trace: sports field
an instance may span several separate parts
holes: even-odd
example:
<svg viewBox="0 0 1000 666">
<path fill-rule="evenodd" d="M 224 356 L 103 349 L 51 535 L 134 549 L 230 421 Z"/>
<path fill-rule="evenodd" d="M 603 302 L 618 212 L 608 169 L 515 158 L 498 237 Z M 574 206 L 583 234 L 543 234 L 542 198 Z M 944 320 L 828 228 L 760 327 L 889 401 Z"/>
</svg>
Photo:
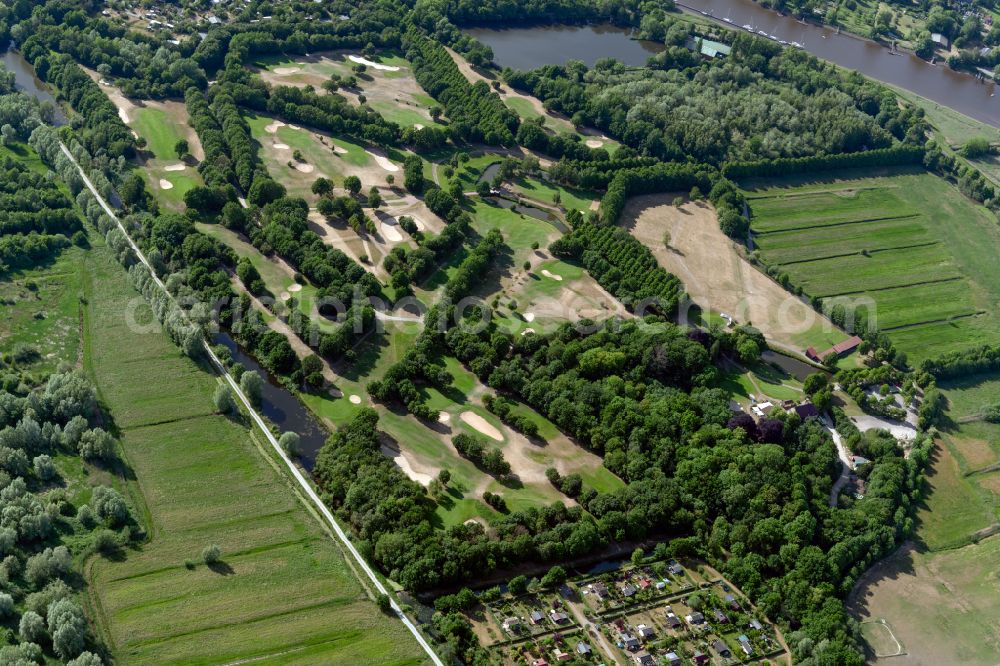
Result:
<svg viewBox="0 0 1000 666">
<path fill-rule="evenodd" d="M 382 615 L 368 597 L 335 543 L 299 499 L 295 489 L 243 424 L 212 413 L 212 395 L 217 379 L 180 354 L 161 332 L 140 333 L 128 325 L 125 313 L 134 311 L 137 322 L 149 321 L 142 301 L 126 284 L 124 271 L 100 248 L 88 260 L 85 361 L 120 432 L 125 458 L 136 478 L 123 484 L 149 533 L 149 542 L 120 561 L 93 559 L 87 563 L 88 608 L 119 663 L 157 664 L 282 663 L 420 664 L 424 656 L 401 623 Z M 198 562 L 202 549 L 211 543 L 221 546 L 222 562 L 209 568 Z"/>
<path fill-rule="evenodd" d="M 824 305 L 840 302 L 873 312 L 877 324 L 913 362 L 974 344 L 1000 341 L 1000 322 L 995 305 L 1000 299 L 1000 274 L 992 268 L 1000 249 L 1000 230 L 994 217 L 942 179 L 924 172 L 906 171 L 887 176 L 861 177 L 856 173 L 809 183 L 787 180 L 746 191 L 753 213 L 754 241 L 763 259 L 784 273 L 809 296 L 823 299 Z"/>
</svg>

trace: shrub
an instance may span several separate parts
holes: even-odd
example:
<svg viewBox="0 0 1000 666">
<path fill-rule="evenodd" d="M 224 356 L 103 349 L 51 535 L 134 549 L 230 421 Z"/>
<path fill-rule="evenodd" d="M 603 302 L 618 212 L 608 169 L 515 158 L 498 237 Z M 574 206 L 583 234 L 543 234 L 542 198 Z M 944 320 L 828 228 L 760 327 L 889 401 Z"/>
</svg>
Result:
<svg viewBox="0 0 1000 666">
<path fill-rule="evenodd" d="M 203 549 L 201 556 L 204 563 L 209 565 L 219 562 L 221 558 L 221 550 L 219 546 L 214 544 L 211 544 Z"/>
<path fill-rule="evenodd" d="M 213 401 L 217 412 L 223 414 L 229 414 L 233 412 L 236 406 L 231 388 L 225 384 L 219 384 L 216 388 L 213 397 Z"/>
</svg>

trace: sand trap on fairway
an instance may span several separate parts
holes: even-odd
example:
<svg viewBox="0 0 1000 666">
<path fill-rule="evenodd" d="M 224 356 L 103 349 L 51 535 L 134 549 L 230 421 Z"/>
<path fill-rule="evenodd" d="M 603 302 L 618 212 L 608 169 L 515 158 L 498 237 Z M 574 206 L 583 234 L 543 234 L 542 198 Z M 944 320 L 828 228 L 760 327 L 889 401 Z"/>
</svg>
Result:
<svg viewBox="0 0 1000 666">
<path fill-rule="evenodd" d="M 415 225 L 418 230 L 423 231 L 427 228 L 424 222 L 419 218 L 411 215 L 411 219 L 413 219 Z"/>
<path fill-rule="evenodd" d="M 128 114 L 124 108 L 120 107 L 118 109 L 118 114 L 123 123 L 129 123 L 129 118 Z"/>
<path fill-rule="evenodd" d="M 371 67 L 378 70 L 387 71 L 399 71 L 401 67 L 385 65 L 372 61 L 360 56 L 355 55 L 351 55 L 347 58 L 353 62 Z"/>
<path fill-rule="evenodd" d="M 293 165 L 295 169 L 303 173 L 312 173 L 315 169 L 313 165 L 305 163 L 297 162 Z"/>
<path fill-rule="evenodd" d="M 160 179 L 159 184 L 160 188 L 164 190 L 173 189 L 173 184 L 169 181 L 165 179 Z"/>
<path fill-rule="evenodd" d="M 557 281 L 562 281 L 563 277 L 552 273 L 546 269 L 543 269 L 541 272 L 544 276 Z"/>
<path fill-rule="evenodd" d="M 438 421 L 441 423 L 448 423 L 450 420 L 450 414 L 443 411 L 439 413 Z"/>
<path fill-rule="evenodd" d="M 296 73 L 302 70 L 298 67 L 278 67 L 273 70 L 275 74 L 284 76 Z"/>
<path fill-rule="evenodd" d="M 413 468 L 403 454 L 383 445 L 380 450 L 385 456 L 391 458 L 404 473 L 412 480 L 425 486 L 429 484 L 433 478 L 431 475 L 418 472 Z"/>
<path fill-rule="evenodd" d="M 287 150 L 290 148 L 287 144 L 281 143 L 275 143 L 274 145 L 273 143 L 273 148 L 281 150 Z"/>
<path fill-rule="evenodd" d="M 585 145 L 590 148 L 599 148 L 603 146 L 603 141 L 595 139 L 589 139 L 585 141 Z"/>
<path fill-rule="evenodd" d="M 297 292 L 302 290 L 302 285 L 297 283 L 294 284 L 288 287 L 288 291 L 291 292 Z"/>
<path fill-rule="evenodd" d="M 535 333 L 535 330 L 532 328 L 526 328 L 525 330 L 521 332 L 521 335 L 524 336 L 526 335 Z"/>
<path fill-rule="evenodd" d="M 383 236 L 390 242 L 398 242 L 404 239 L 398 230 L 394 219 L 391 221 L 383 221 L 381 224 L 381 231 Z"/>
<path fill-rule="evenodd" d="M 290 292 L 284 291 L 279 294 L 279 299 L 283 301 L 288 301 L 291 297 L 289 293 Z"/>
<path fill-rule="evenodd" d="M 170 172 L 183 171 L 186 167 L 186 165 L 182 163 L 176 163 L 174 164 L 168 165 L 164 167 L 164 171 Z"/>
<path fill-rule="evenodd" d="M 465 411 L 460 416 L 461 420 L 482 434 L 497 441 L 503 441 L 503 436 L 499 431 L 482 417 L 475 413 L 470 411 Z"/>
<path fill-rule="evenodd" d="M 301 129 L 299 126 L 292 124 L 288 124 L 287 127 L 292 130 L 299 130 Z"/>
<path fill-rule="evenodd" d="M 399 167 L 393 163 L 386 157 L 369 150 L 365 150 L 367 154 L 374 159 L 379 166 L 386 171 L 395 172 L 399 171 Z"/>
<path fill-rule="evenodd" d="M 360 396 L 356 395 L 350 395 L 349 400 L 352 404 L 360 404 L 362 401 Z"/>
<path fill-rule="evenodd" d="M 528 322 L 532 322 L 535 318 L 535 314 L 531 312 L 528 312 L 523 315 L 524 320 Z"/>
<path fill-rule="evenodd" d="M 271 123 L 265 127 L 265 131 L 269 133 L 273 134 L 277 132 L 278 128 L 285 126 L 285 122 L 275 120 L 275 121 Z"/>
<path fill-rule="evenodd" d="M 346 154 L 349 152 L 344 148 L 342 147 L 334 144 L 332 148 L 334 153 L 339 154 Z"/>
<path fill-rule="evenodd" d="M 419 123 L 415 123 L 413 126 L 415 130 L 416 129 L 419 130 L 424 128 L 424 125 Z"/>
</svg>

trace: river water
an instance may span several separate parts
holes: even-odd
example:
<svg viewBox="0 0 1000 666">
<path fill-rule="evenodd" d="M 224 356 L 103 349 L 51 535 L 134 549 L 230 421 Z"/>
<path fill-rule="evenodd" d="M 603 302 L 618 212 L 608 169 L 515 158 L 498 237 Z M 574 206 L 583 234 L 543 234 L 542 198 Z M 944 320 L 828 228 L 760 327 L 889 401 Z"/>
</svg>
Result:
<svg viewBox="0 0 1000 666">
<path fill-rule="evenodd" d="M 230 350 L 232 357 L 247 369 L 255 371 L 265 379 L 260 410 L 263 415 L 282 430 L 296 432 L 301 438 L 301 452 L 300 461 L 307 470 L 311 471 L 317 454 L 330 434 L 292 393 L 274 379 L 226 333 L 218 333 L 214 340 L 218 344 L 223 344 Z"/>
<path fill-rule="evenodd" d="M 45 102 L 51 102 L 54 107 L 53 125 L 58 126 L 64 125 L 67 121 L 66 117 L 47 85 L 37 77 L 32 67 L 19 52 L 15 51 L 12 46 L 4 52 L 2 61 L 7 70 L 13 72 L 15 76 L 15 86 L 19 90 L 30 94 L 40 101 Z"/>
<path fill-rule="evenodd" d="M 762 7 L 751 0 L 683 0 L 685 12 L 709 12 L 719 24 L 739 30 L 745 24 L 787 42 L 798 42 L 808 51 L 823 59 L 881 81 L 908 90 L 988 124 L 1000 128 L 1000 95 L 993 96 L 997 86 L 993 82 L 981 83 L 970 75 L 953 71 L 943 62 L 933 65 L 909 53 L 892 54 L 887 47 L 845 34 L 837 34 L 835 29 L 801 22 L 791 16 L 783 16 Z M 640 65 L 661 47 L 656 44 L 634 40 L 628 31 L 608 26 L 564 27 L 539 26 L 499 30 L 480 28 L 465 31 L 493 49 L 497 64 L 518 69 L 531 69 L 547 64 L 561 64 L 571 59 L 582 60 L 589 65 L 604 57 L 614 57 L 629 65 Z"/>
</svg>

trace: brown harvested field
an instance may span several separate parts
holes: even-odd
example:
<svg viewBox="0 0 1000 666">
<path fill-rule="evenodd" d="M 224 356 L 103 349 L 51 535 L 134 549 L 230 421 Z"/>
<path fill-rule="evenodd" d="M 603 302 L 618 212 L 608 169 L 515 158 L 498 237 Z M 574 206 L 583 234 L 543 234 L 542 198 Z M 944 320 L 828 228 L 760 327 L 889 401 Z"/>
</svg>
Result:
<svg viewBox="0 0 1000 666">
<path fill-rule="evenodd" d="M 869 571 L 861 580 L 849 597 L 848 604 L 853 615 L 863 622 L 884 620 L 903 650 L 903 656 L 881 659 L 872 654 L 870 663 L 891 665 L 934 666 L 949 664 L 994 666 L 1000 651 L 1000 579 L 996 576 L 1000 565 L 1000 537 L 994 536 L 972 545 L 937 553 L 917 550 L 912 544 L 908 544 Z M 863 631 L 882 655 L 896 646 L 885 632 Z"/>
<path fill-rule="evenodd" d="M 769 342 L 798 353 L 811 344 L 821 345 L 826 338 L 843 339 L 847 337 L 829 321 L 753 266 L 741 256 L 733 242 L 719 228 L 714 208 L 704 202 L 686 202 L 680 208 L 670 204 L 675 195 L 660 195 L 638 196 L 629 200 L 622 217 L 624 227 L 651 250 L 663 267 L 680 278 L 693 301 L 706 311 L 730 314 L 739 323 L 751 323 L 765 334 Z M 670 233 L 670 248 L 664 245 L 664 232 Z"/>
<path fill-rule="evenodd" d="M 967 470 L 977 470 L 994 463 L 998 460 L 996 453 L 987 440 L 976 438 L 960 436 L 949 437 L 950 442 L 964 461 Z"/>
</svg>

